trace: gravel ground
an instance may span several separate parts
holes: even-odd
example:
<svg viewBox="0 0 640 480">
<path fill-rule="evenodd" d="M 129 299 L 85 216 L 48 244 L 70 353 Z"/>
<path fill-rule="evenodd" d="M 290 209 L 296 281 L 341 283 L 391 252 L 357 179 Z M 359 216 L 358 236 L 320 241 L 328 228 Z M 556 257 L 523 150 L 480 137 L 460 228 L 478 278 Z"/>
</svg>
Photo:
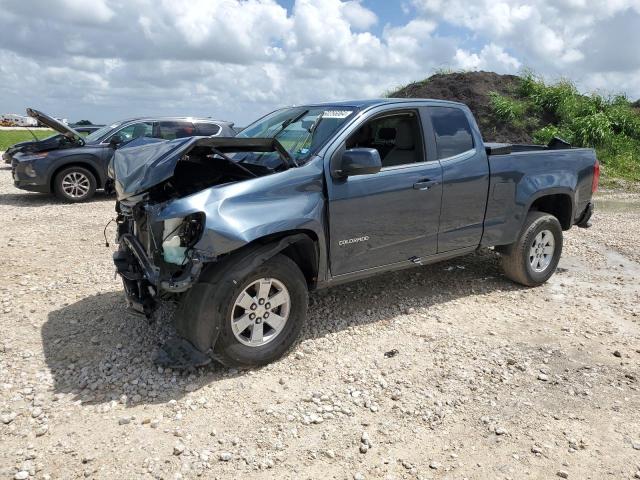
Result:
<svg viewBox="0 0 640 480">
<path fill-rule="evenodd" d="M 0 370 L 0 478 L 179 478 L 402 479 L 640 478 L 640 320 L 638 232 L 640 228 L 640 194 L 603 193 L 592 229 L 569 231 L 559 270 L 546 285 L 532 290 L 516 286 L 501 275 L 495 255 L 490 251 L 312 294 L 309 323 L 302 342 L 289 356 L 265 368 L 240 372 L 213 365 L 190 373 L 162 371 L 150 362 L 154 350 L 171 331 L 168 307 L 151 324 L 124 308 L 120 285 L 112 273 L 111 250 L 104 245 L 103 228 L 113 214 L 113 199 L 102 196 L 90 204 L 64 205 L 40 194 L 30 194 L 13 189 L 9 169 L 0 168 L 0 244 L 2 248 Z"/>
</svg>

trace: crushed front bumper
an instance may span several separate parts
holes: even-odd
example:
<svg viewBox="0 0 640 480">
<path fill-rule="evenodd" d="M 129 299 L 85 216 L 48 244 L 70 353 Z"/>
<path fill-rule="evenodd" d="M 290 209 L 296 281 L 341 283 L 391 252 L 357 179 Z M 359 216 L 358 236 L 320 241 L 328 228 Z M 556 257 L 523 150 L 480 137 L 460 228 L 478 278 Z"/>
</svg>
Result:
<svg viewBox="0 0 640 480">
<path fill-rule="evenodd" d="M 117 274 L 122 278 L 128 305 L 135 311 L 150 316 L 156 306 L 158 297 L 164 294 L 179 294 L 185 292 L 198 280 L 203 264 L 202 260 L 196 253 L 192 254 L 189 261 L 179 273 L 173 274 L 169 272 L 164 272 L 161 267 L 156 266 L 148 256 L 141 242 L 133 234 L 125 233 L 119 237 L 120 247 L 113 255 L 113 259 Z"/>
</svg>

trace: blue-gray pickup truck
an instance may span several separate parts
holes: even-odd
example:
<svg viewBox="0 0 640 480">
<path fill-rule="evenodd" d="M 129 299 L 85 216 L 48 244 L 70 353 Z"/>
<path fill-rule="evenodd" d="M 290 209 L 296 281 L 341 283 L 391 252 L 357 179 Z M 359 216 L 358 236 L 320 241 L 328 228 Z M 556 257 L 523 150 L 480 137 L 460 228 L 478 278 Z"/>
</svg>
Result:
<svg viewBox="0 0 640 480">
<path fill-rule="evenodd" d="M 150 315 L 160 300 L 179 302 L 175 322 L 179 336 L 166 344 L 157 360 L 172 365 L 204 364 L 213 359 L 228 365 L 261 365 L 280 357 L 293 345 L 306 320 L 308 291 L 408 267 L 423 265 L 473 252 L 482 247 L 495 247 L 507 277 L 525 286 L 539 286 L 554 273 L 560 257 L 565 229 L 588 226 L 592 211 L 592 195 L 598 184 L 599 164 L 592 149 L 573 148 L 558 138 L 546 146 L 484 143 L 470 110 L 463 104 L 444 101 L 409 99 L 384 99 L 295 106 L 272 112 L 244 129 L 234 138 L 190 138 L 128 146 L 117 151 L 110 167 L 117 194 L 118 251 L 113 255 L 130 307 Z"/>
</svg>

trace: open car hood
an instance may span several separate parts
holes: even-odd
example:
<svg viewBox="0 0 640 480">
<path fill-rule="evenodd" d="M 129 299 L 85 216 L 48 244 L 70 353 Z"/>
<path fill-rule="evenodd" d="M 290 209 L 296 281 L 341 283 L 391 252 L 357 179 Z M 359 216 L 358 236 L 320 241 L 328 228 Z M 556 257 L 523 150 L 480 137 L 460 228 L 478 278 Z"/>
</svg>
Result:
<svg viewBox="0 0 640 480">
<path fill-rule="evenodd" d="M 81 135 L 77 131 L 57 120 L 37 110 L 28 107 L 26 110 L 28 116 L 35 118 L 39 122 L 62 134 L 66 137 L 77 142 L 82 144 L 84 143 Z"/>
<path fill-rule="evenodd" d="M 176 165 L 185 154 L 197 147 L 209 147 L 224 154 L 239 152 L 278 152 L 286 166 L 291 166 L 293 162 L 289 154 L 277 140 L 272 138 L 204 137 L 191 137 L 173 140 L 161 140 L 143 137 L 132 141 L 116 150 L 109 171 L 115 182 L 115 188 L 118 200 L 123 200 L 142 193 L 173 177 Z M 212 162 L 225 160 L 212 158 Z"/>
</svg>

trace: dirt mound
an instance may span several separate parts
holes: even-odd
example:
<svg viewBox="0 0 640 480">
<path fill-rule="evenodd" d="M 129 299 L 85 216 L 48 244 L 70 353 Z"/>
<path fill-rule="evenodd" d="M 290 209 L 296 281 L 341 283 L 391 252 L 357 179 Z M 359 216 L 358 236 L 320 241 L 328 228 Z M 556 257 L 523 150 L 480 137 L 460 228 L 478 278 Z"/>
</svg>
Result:
<svg viewBox="0 0 640 480">
<path fill-rule="evenodd" d="M 506 124 L 495 117 L 492 113 L 490 93 L 495 92 L 508 97 L 514 96 L 520 81 L 519 77 L 512 75 L 502 75 L 491 72 L 480 71 L 462 73 L 436 74 L 423 81 L 412 83 L 389 95 L 390 97 L 403 98 L 426 98 L 459 101 L 469 106 L 477 120 L 485 141 L 496 142 L 532 143 L 531 133 L 524 128 Z"/>
</svg>

